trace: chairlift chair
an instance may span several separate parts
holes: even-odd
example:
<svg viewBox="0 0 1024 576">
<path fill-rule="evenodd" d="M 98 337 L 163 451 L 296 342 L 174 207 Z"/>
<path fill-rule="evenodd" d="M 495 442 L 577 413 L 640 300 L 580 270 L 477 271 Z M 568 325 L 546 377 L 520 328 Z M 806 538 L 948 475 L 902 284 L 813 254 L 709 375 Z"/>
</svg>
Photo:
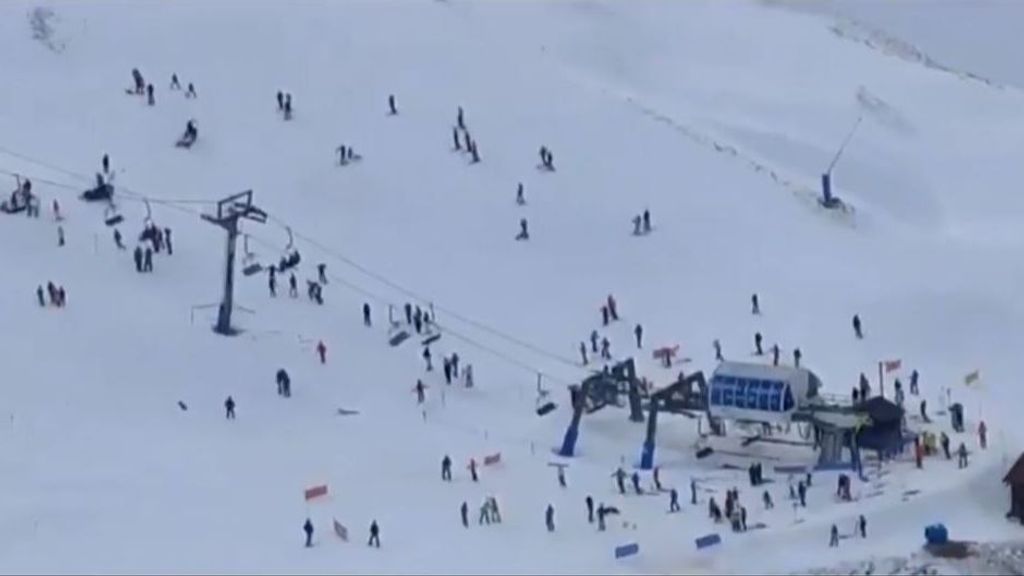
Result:
<svg viewBox="0 0 1024 576">
<path fill-rule="evenodd" d="M 124 217 L 118 211 L 115 205 L 111 202 L 105 210 L 104 215 L 104 221 L 106 225 L 112 227 L 124 221 Z"/>
<path fill-rule="evenodd" d="M 249 237 L 247 234 L 243 236 L 243 250 L 244 254 L 243 259 L 243 274 L 246 276 L 251 276 L 259 273 L 263 271 L 263 265 L 255 261 L 255 255 L 249 250 Z"/>
</svg>

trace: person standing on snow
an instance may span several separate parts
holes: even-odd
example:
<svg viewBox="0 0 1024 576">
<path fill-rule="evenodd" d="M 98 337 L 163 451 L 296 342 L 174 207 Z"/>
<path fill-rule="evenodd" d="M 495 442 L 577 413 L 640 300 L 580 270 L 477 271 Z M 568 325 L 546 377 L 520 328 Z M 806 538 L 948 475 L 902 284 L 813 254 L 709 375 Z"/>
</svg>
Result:
<svg viewBox="0 0 1024 576">
<path fill-rule="evenodd" d="M 284 95 L 282 91 L 278 91 L 276 95 L 278 108 L 279 112 L 283 112 L 284 108 Z"/>
<path fill-rule="evenodd" d="M 594 502 L 592 497 L 589 494 L 585 499 L 585 503 L 587 510 L 588 519 L 588 523 L 594 523 Z"/>
<path fill-rule="evenodd" d="M 442 481 L 451 482 L 452 478 L 451 472 L 451 468 L 452 462 L 449 456 L 446 454 L 443 458 L 441 463 L 442 471 L 441 473 Z"/>
<path fill-rule="evenodd" d="M 295 273 L 291 273 L 289 279 L 289 296 L 292 298 L 297 298 L 298 294 L 297 285 L 297 280 L 294 274 Z"/>
<path fill-rule="evenodd" d="M 153 268 L 152 259 L 153 253 L 151 248 L 147 247 L 144 252 L 143 265 L 143 272 L 152 272 Z"/>
<path fill-rule="evenodd" d="M 674 487 L 670 489 L 670 505 L 669 512 L 672 513 L 679 512 L 681 509 L 678 500 L 678 492 Z"/>
<path fill-rule="evenodd" d="M 754 337 L 755 341 L 755 349 L 756 355 L 760 356 L 763 355 L 762 343 L 763 339 L 760 332 L 756 332 Z"/>
<path fill-rule="evenodd" d="M 552 533 L 555 529 L 554 516 L 554 510 L 553 505 L 549 504 L 546 509 L 545 514 L 545 523 L 548 531 Z"/>
<path fill-rule="evenodd" d="M 837 525 L 833 524 L 830 531 L 830 540 L 829 547 L 838 547 L 839 543 L 839 535 Z"/>
<path fill-rule="evenodd" d="M 518 241 L 524 241 L 529 239 L 528 223 L 526 219 L 522 218 L 520 221 L 520 233 L 514 238 Z"/>
<path fill-rule="evenodd" d="M 476 463 L 475 458 L 471 458 L 468 466 L 471 476 L 471 480 L 474 482 L 478 482 L 477 467 Z"/>
<path fill-rule="evenodd" d="M 579 350 L 581 355 L 582 363 L 584 366 L 588 365 L 588 361 L 587 350 L 586 346 L 584 342 L 580 342 L 579 346 Z"/>
<path fill-rule="evenodd" d="M 368 542 L 368 546 L 374 546 L 380 549 L 379 527 L 376 521 L 377 520 L 373 520 L 370 526 L 370 536 Z"/>
<path fill-rule="evenodd" d="M 856 339 L 862 339 L 863 337 L 861 326 L 861 321 L 858 315 L 854 314 L 852 321 L 853 328 L 855 332 Z"/>
<path fill-rule="evenodd" d="M 136 247 L 133 253 L 133 257 L 135 264 L 136 270 L 139 274 L 143 272 L 143 252 L 141 246 L 136 246 Z M 117 236 L 114 237 L 117 239 Z"/>
<path fill-rule="evenodd" d="M 642 349 L 642 341 L 643 329 L 642 325 L 638 323 L 634 329 L 634 333 L 636 340 L 636 344 L 638 349 Z"/>
<path fill-rule="evenodd" d="M 119 230 L 115 228 L 113 235 L 116 247 L 120 250 L 125 250 L 126 248 L 123 243 L 123 238 Z"/>
<path fill-rule="evenodd" d="M 151 106 L 155 105 L 154 92 L 154 88 L 152 84 L 149 84 L 146 89 L 147 93 L 147 97 L 148 105 Z"/>
<path fill-rule="evenodd" d="M 625 494 L 625 479 L 627 475 L 623 468 L 619 467 L 613 474 L 616 479 L 617 484 L 620 494 Z"/>
<path fill-rule="evenodd" d="M 371 313 L 371 309 L 369 303 L 364 303 L 362 309 L 364 326 L 368 327 L 372 327 Z"/>
<path fill-rule="evenodd" d="M 715 357 L 716 361 L 720 362 L 724 361 L 720 342 L 717 338 L 713 341 L 713 345 L 715 352 Z"/>
<path fill-rule="evenodd" d="M 800 363 L 802 356 L 802 354 L 799 348 L 795 348 L 793 352 L 794 361 L 794 365 L 796 368 L 800 368 Z"/>
<path fill-rule="evenodd" d="M 390 115 L 396 115 L 398 114 L 395 101 L 395 97 L 392 93 L 388 98 L 389 112 Z"/>
<path fill-rule="evenodd" d="M 317 345 L 316 350 L 322 364 L 326 364 L 326 356 L 327 350 L 326 346 L 322 340 L 320 340 Z"/>
<path fill-rule="evenodd" d="M 778 344 L 774 344 L 771 349 L 773 360 L 773 366 L 778 366 L 780 351 Z"/>
<path fill-rule="evenodd" d="M 229 395 L 225 401 L 224 405 L 226 410 L 226 419 L 235 419 L 235 402 L 231 396 Z"/>
<path fill-rule="evenodd" d="M 415 388 L 417 394 L 418 404 L 423 404 L 425 400 L 425 386 L 422 381 L 418 379 Z"/>
<path fill-rule="evenodd" d="M 276 297 L 276 276 L 274 267 L 269 267 L 268 286 L 271 297 Z"/>
<path fill-rule="evenodd" d="M 610 343 L 608 339 L 604 336 L 601 343 L 601 357 L 607 360 L 611 360 L 610 347 Z"/>
<path fill-rule="evenodd" d="M 649 234 L 652 230 L 650 213 L 648 209 L 645 209 L 643 213 L 643 229 L 645 234 Z"/>
<path fill-rule="evenodd" d="M 866 538 L 866 519 L 864 515 L 859 515 L 858 522 L 858 530 L 862 538 Z"/>
<path fill-rule="evenodd" d="M 311 520 L 307 518 L 303 526 L 303 528 L 306 538 L 305 543 L 305 547 L 308 548 L 312 547 L 312 538 L 314 530 Z"/>
<path fill-rule="evenodd" d="M 526 204 L 524 196 L 524 190 L 523 185 L 520 181 L 517 188 L 516 201 L 517 205 L 521 206 Z"/>
<path fill-rule="evenodd" d="M 460 507 L 460 514 L 462 523 L 464 528 L 468 528 L 468 505 L 466 501 L 463 501 Z"/>
<path fill-rule="evenodd" d="M 425 347 L 422 356 L 424 358 L 426 365 L 426 371 L 430 372 L 433 370 L 432 363 L 432 358 L 431 353 L 429 347 Z"/>
<path fill-rule="evenodd" d="M 173 248 L 171 236 L 171 230 L 168 226 L 168 228 L 164 228 L 164 242 L 167 249 L 168 255 L 173 255 Z"/>
</svg>

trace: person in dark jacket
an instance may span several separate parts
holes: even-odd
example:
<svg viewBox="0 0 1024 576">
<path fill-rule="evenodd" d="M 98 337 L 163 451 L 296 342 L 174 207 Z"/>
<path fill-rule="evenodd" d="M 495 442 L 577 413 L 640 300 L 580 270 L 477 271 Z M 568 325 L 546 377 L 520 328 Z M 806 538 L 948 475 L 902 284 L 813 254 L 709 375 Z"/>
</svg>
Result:
<svg viewBox="0 0 1024 576">
<path fill-rule="evenodd" d="M 173 248 L 171 236 L 171 228 L 164 228 L 164 242 L 167 249 L 168 255 L 173 255 Z"/>
<path fill-rule="evenodd" d="M 585 499 L 586 508 L 587 508 L 588 523 L 594 523 L 594 502 L 592 497 L 589 494 Z"/>
<path fill-rule="evenodd" d="M 149 84 L 146 89 L 147 93 L 148 106 L 152 106 L 155 104 L 154 93 L 154 88 L 152 84 Z"/>
<path fill-rule="evenodd" d="M 642 349 L 642 343 L 643 329 L 642 325 L 638 323 L 634 329 L 634 333 L 636 340 L 636 344 L 638 349 Z"/>
<path fill-rule="evenodd" d="M 469 524 L 468 523 L 468 506 L 467 502 L 463 501 L 461 505 L 460 510 L 461 520 L 464 527 L 468 528 Z"/>
<path fill-rule="evenodd" d="M 305 547 L 312 547 L 312 538 L 314 530 L 311 520 L 307 518 L 303 526 L 303 529 L 306 536 Z"/>
<path fill-rule="evenodd" d="M 452 462 L 449 456 L 446 454 L 442 460 L 442 480 L 450 482 L 452 480 L 451 469 Z"/>
<path fill-rule="evenodd" d="M 37 298 L 40 306 L 45 308 L 46 304 L 43 288 L 39 285 L 36 292 Z"/>
<path fill-rule="evenodd" d="M 858 315 L 855 314 L 852 319 L 852 323 L 856 338 L 861 339 L 863 338 L 862 330 L 861 325 L 861 321 Z"/>
<path fill-rule="evenodd" d="M 554 510 L 553 505 L 549 504 L 546 509 L 545 514 L 545 521 L 548 532 L 553 532 L 555 530 L 554 515 Z"/>
<path fill-rule="evenodd" d="M 390 115 L 397 115 L 397 110 L 395 101 L 395 97 L 392 93 L 388 98 L 389 111 Z"/>
<path fill-rule="evenodd" d="M 232 397 L 229 395 L 225 401 L 224 405 L 226 410 L 226 419 L 235 419 L 235 408 L 236 404 Z"/>
<path fill-rule="evenodd" d="M 144 252 L 143 265 L 142 267 L 144 272 L 153 272 L 153 267 L 152 260 L 153 252 L 151 248 L 147 247 Z"/>
<path fill-rule="evenodd" d="M 143 272 L 143 252 L 141 246 L 136 246 L 136 247 L 133 253 L 133 258 L 135 263 L 136 271 L 140 273 Z"/>
<path fill-rule="evenodd" d="M 376 521 L 374 519 L 370 526 L 370 536 L 368 542 L 368 546 L 374 546 L 380 549 L 379 527 Z"/>
<path fill-rule="evenodd" d="M 681 509 L 678 500 L 678 492 L 674 487 L 670 489 L 670 507 L 669 512 L 672 513 L 679 512 Z"/>
<path fill-rule="evenodd" d="M 363 318 L 364 325 L 368 327 L 372 326 L 371 313 L 371 309 L 369 303 L 364 303 L 362 308 Z"/>
<path fill-rule="evenodd" d="M 754 337 L 755 341 L 755 349 L 756 355 L 760 356 L 763 355 L 763 351 L 762 344 L 763 340 L 762 336 L 760 332 L 756 332 Z"/>
</svg>

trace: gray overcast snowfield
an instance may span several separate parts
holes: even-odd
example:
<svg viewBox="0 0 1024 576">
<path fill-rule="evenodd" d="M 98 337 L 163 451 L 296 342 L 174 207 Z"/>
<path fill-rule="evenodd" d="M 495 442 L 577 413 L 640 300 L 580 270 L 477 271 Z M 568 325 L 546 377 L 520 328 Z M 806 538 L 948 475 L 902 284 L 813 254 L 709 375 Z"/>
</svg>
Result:
<svg viewBox="0 0 1024 576">
<path fill-rule="evenodd" d="M 1011 496 L 1001 480 L 1023 447 L 1022 405 L 1024 162 L 1023 3 L 1004 1 L 822 1 L 757 0 L 492 2 L 460 0 L 334 1 L 0 2 L 0 197 L 8 208 L 27 178 L 40 216 L 0 213 L 0 362 L 0 573 L 1020 573 L 1021 524 L 1005 519 Z M 882 465 L 866 450 L 864 476 L 853 475 L 849 501 L 834 496 L 840 471 L 816 471 L 802 507 L 788 493 L 817 459 L 806 425 L 778 422 L 776 442 L 742 442 L 760 428 L 729 421 L 725 437 L 707 436 L 708 419 L 660 414 L 653 471 L 639 468 L 646 425 L 630 421 L 628 401 L 583 415 L 573 457 L 558 454 L 574 413 L 568 389 L 607 365 L 633 359 L 640 377 L 656 391 L 691 373 L 716 371 L 715 341 L 727 359 L 771 368 L 771 351 L 816 373 L 830 398 L 848 398 L 864 373 L 876 392 L 881 362 L 890 400 L 894 381 L 920 374 L 920 394 L 905 397 L 907 431 L 948 436 L 969 455 L 966 468 L 936 452 L 916 466 L 913 447 Z M 267 221 L 243 220 L 234 269 L 234 337 L 213 333 L 224 281 L 225 231 L 207 220 L 219 199 L 248 189 Z M 925 527 L 936 522 L 979 551 L 967 560 L 940 560 L 922 551 Z M 172 230 L 173 250 L 152 254 L 152 272 L 137 272 L 133 256 L 148 224 Z M 707 514 L 735 486 L 751 529 L 737 532 Z M 845 209 L 829 211 L 818 202 L 822 177 L 842 145 L 831 182 Z M 108 154 L 114 202 L 85 202 Z M 406 302 L 432 315 L 430 344 L 405 321 Z M 587 518 L 586 497 L 618 510 L 602 531 Z M 275 276 L 276 297 L 265 270 L 297 250 L 300 264 Z M 153 102 L 132 93 L 134 67 L 153 88 Z M 965 431 L 950 429 L 949 403 L 964 405 Z M 620 319 L 604 325 L 600 309 L 613 294 Z M 479 522 L 491 497 L 501 506 L 501 522 Z M 751 488 L 745 470 L 763 463 L 766 485 Z M 290 398 L 273 393 L 280 369 L 290 376 Z M 591 332 L 608 341 L 610 360 L 590 349 Z M 190 120 L 199 134 L 190 147 L 175 146 Z M 614 477 L 619 467 L 638 481 L 621 494 Z M 442 367 L 455 353 L 462 369 L 447 384 Z M 633 220 L 648 209 L 651 231 L 635 235 Z M 46 294 L 48 281 L 67 291 L 63 307 Z M 278 110 L 277 91 L 291 94 L 291 117 Z M 678 351 L 670 368 L 653 356 L 661 348 Z M 380 526 L 380 548 L 366 546 L 372 522 Z M 453 460 L 451 482 L 440 479 L 445 454 Z M 754 333 L 763 334 L 766 356 L 754 356 Z M 669 514 L 671 489 L 678 491 L 682 512 Z M 850 328 L 855 313 L 864 324 L 862 340 Z M 552 170 L 537 155 L 542 145 L 552 152 Z M 338 146 L 359 155 L 341 165 Z M 306 291 L 319 284 L 322 304 Z"/>
</svg>

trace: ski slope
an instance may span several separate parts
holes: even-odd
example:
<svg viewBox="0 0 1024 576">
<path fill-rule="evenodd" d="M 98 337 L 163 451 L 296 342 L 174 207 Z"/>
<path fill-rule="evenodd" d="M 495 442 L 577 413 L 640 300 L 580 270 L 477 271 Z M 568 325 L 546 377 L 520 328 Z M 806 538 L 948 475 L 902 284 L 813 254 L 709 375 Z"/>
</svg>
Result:
<svg viewBox="0 0 1024 576">
<path fill-rule="evenodd" d="M 36 3 L 0 3 L 0 59 L 10 89 L 0 92 L 0 167 L 6 197 L 17 173 L 30 177 L 44 205 L 40 220 L 0 215 L 0 252 L 6 264 L 0 306 L 3 378 L 0 398 L 0 571 L 7 573 L 135 572 L 378 573 L 775 573 L 915 550 L 926 524 L 943 520 L 956 538 L 984 540 L 1019 536 L 1019 527 L 1002 521 L 1008 497 L 998 481 L 1024 439 L 1016 418 L 1024 310 L 1020 303 L 1023 197 L 1016 192 L 1024 134 L 1024 97 L 837 37 L 826 18 L 751 2 L 325 2 L 52 3 L 52 45 L 32 39 L 28 18 Z M 678 487 L 684 513 L 667 515 L 668 497 L 620 496 L 609 474 L 638 460 L 644 427 L 613 408 L 585 417 L 564 490 L 550 465 L 570 418 L 566 386 L 587 376 L 576 349 L 594 328 L 609 336 L 615 358 L 637 357 L 643 376 L 662 386 L 684 371 L 714 369 L 712 340 L 720 339 L 726 357 L 749 359 L 756 330 L 789 361 L 795 347 L 832 393 L 846 395 L 862 371 L 874 380 L 879 360 L 902 358 L 904 382 L 916 367 L 933 413 L 947 389 L 968 407 L 968 431 L 987 421 L 991 446 L 982 453 L 973 434 L 953 437 L 973 450 L 968 471 L 940 459 L 890 464 L 884 493 L 849 506 L 832 502 L 835 474 L 817 474 L 808 509 L 796 511 L 783 498 L 786 477 L 772 474 L 776 509 L 762 511 L 758 493 L 745 488 L 743 500 L 762 530 L 737 535 L 707 519 L 706 504 L 687 504 L 692 477 L 717 496 L 745 482 L 742 472 L 719 467 L 730 459 L 695 460 L 696 422 L 663 416 L 657 454 L 664 484 Z M 224 338 L 210 331 L 223 280 L 224 232 L 199 218 L 219 198 L 248 189 L 272 220 L 243 226 L 257 261 L 276 263 L 291 238 L 302 255 L 298 299 L 288 298 L 285 276 L 270 299 L 264 276 L 236 277 L 238 337 Z M 386 308 L 410 302 L 434 309 L 443 338 L 431 348 L 436 366 L 453 351 L 473 366 L 475 387 L 446 386 L 438 370 L 426 373 L 416 340 L 389 347 Z M 110 154 L 128 251 L 117 251 L 100 207 L 79 201 L 106 153 Z M 153 274 L 135 274 L 130 253 L 148 211 L 157 224 L 173 229 L 174 255 L 156 255 Z M 863 119 L 834 171 L 834 191 L 854 210 L 844 216 L 824 211 L 815 202 L 820 177 L 857 118 Z M 480 164 L 450 148 L 458 106 L 479 148 Z M 623 510 L 604 533 L 585 522 L 586 495 Z M 830 524 L 849 532 L 858 514 L 868 516 L 870 537 L 826 548 Z M 317 262 L 327 263 L 326 305 L 310 303 L 302 291 Z M 51 280 L 69 291 L 66 309 L 37 306 L 34 288 Z M 651 360 L 651 348 L 677 344 L 692 362 L 666 371 Z M 156 106 L 125 94 L 135 66 L 155 85 Z M 501 525 L 476 526 L 477 508 L 491 494 L 502 504 Z M 598 309 L 612 293 L 623 320 L 602 331 Z M 465 465 L 500 451 L 502 460 L 471 483 Z M 188 119 L 195 119 L 200 139 L 190 151 L 173 146 Z M 282 122 L 273 99 L 279 89 L 293 94 L 295 119 Z M 559 410 L 536 416 L 538 372 Z M 654 233 L 634 238 L 630 219 L 648 208 Z M 197 88 L 195 101 L 167 89 L 172 72 Z M 292 399 L 272 394 L 278 368 L 292 375 Z M 68 244 L 59 248 L 50 203 L 59 200 Z M 334 149 L 352 145 L 363 160 L 339 168 Z M 694 537 L 721 532 L 722 545 L 697 552 Z M 554 152 L 555 173 L 536 169 L 542 144 Z M 328 483 L 327 500 L 305 503 L 304 488 Z M 381 524 L 381 550 L 364 547 L 372 519 Z M 453 484 L 439 481 L 443 455 L 455 460 Z M 616 561 L 613 548 L 639 542 L 640 555 Z M 316 524 L 313 549 L 302 548 L 305 517 Z M 330 530 L 333 517 L 347 526 L 352 540 L 344 544 Z M 856 312 L 864 322 L 865 340 L 855 341 L 849 323 Z M 965 389 L 962 376 L 979 368 L 982 388 Z M 222 418 L 227 395 L 237 401 L 237 420 Z M 555 507 L 557 531 L 544 530 L 544 509 Z M 520 218 L 528 218 L 531 239 L 515 242 Z M 632 345 L 634 324 L 645 327 L 644 351 Z M 419 378 L 429 386 L 423 407 L 412 389 Z M 762 317 L 748 314 L 753 291 L 761 296 Z M 362 326 L 362 303 L 373 306 L 374 326 Z M 458 521 L 461 502 L 470 504 L 470 529 Z M 313 347 L 323 339 L 328 363 L 319 365 Z M 395 94 L 399 115 L 387 116 L 387 95 Z M 514 203 L 518 182 L 524 183 L 527 206 Z"/>
</svg>

